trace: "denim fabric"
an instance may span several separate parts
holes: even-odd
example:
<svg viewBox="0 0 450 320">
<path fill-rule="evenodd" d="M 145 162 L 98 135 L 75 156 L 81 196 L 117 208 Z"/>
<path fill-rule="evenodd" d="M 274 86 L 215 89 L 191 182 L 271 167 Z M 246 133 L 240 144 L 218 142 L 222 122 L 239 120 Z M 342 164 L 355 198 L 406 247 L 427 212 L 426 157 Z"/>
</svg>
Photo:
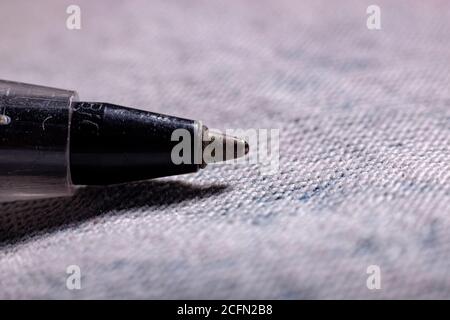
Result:
<svg viewBox="0 0 450 320">
<path fill-rule="evenodd" d="M 214 128 L 274 128 L 280 130 L 280 172 L 267 176 L 261 175 L 259 164 L 212 166 L 195 174 L 122 186 L 82 189 L 72 199 L 53 199 L 0 205 L 0 298 L 325 298 L 450 298 L 450 3 L 446 1 L 347 1 L 271 1 L 241 0 L 199 1 L 11 1 L 0 3 L 0 78 L 78 90 L 83 100 L 101 100 L 200 120 Z M 66 6 L 75 3 L 81 7 L 82 30 L 66 30 Z M 66 289 L 66 267 L 77 264 L 82 271 L 81 290 Z M 368 30 L 366 8 L 375 2 L 381 9 L 381 30 Z M 367 268 L 372 265 L 380 266 L 381 290 L 367 289 Z"/>
</svg>

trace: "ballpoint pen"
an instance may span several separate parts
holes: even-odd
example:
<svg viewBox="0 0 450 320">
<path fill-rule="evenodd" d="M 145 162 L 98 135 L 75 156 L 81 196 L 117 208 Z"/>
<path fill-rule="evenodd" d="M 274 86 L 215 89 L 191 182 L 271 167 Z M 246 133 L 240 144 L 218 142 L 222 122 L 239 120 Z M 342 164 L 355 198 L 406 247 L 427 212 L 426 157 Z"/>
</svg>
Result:
<svg viewBox="0 0 450 320">
<path fill-rule="evenodd" d="M 71 195 L 74 191 L 74 186 L 115 184 L 194 172 L 204 167 L 210 162 L 215 162 L 244 156 L 248 151 L 246 140 L 210 131 L 198 121 L 169 116 L 107 103 L 93 102 L 80 102 L 76 92 L 29 84 L 0 80 L 0 201 L 6 201 Z M 173 134 L 177 129 L 190 134 L 188 161 L 173 161 L 173 150 L 178 143 Z M 202 152 L 213 141 L 218 142 L 225 147 L 232 147 L 233 153 L 223 152 L 214 158 L 214 154 L 206 160 Z"/>
</svg>

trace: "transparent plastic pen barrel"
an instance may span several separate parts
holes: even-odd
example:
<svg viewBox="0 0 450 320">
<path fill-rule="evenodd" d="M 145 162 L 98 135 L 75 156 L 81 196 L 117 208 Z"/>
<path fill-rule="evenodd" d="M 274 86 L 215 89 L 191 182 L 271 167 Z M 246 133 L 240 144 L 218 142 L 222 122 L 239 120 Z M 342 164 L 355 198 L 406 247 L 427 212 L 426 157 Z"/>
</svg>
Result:
<svg viewBox="0 0 450 320">
<path fill-rule="evenodd" d="M 49 197 L 67 196 L 73 193 L 70 175 L 69 154 L 71 103 L 77 99 L 76 93 L 71 91 L 0 80 L 0 202 Z"/>
</svg>

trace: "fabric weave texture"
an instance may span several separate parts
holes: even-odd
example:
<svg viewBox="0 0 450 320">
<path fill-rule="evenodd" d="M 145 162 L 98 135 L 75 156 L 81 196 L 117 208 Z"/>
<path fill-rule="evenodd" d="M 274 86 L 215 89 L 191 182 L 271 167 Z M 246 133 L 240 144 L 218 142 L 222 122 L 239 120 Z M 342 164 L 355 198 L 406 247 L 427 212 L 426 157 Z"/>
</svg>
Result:
<svg viewBox="0 0 450 320">
<path fill-rule="evenodd" d="M 106 298 L 235 298 L 313 299 L 352 298 L 450 298 L 450 1 L 375 1 L 381 7 L 381 30 L 366 29 L 366 9 L 373 1 L 218 0 L 168 1 L 75 1 L 81 7 L 81 30 L 66 29 L 67 8 L 73 1 L 14 1 L 0 3 L 0 76 L 4 79 L 78 90 L 81 99 L 121 104 L 199 120 L 213 128 L 272 128 L 280 130 L 280 168 L 275 175 L 261 175 L 259 164 L 212 166 L 195 174 L 120 186 L 80 189 L 73 198 L 0 204 L 0 298 L 52 298 L 75 299 Z M 78 264 L 82 277 L 82 290 L 66 289 L 66 267 Z M 369 290 L 366 285 L 368 265 L 380 266 L 381 290 Z"/>
</svg>

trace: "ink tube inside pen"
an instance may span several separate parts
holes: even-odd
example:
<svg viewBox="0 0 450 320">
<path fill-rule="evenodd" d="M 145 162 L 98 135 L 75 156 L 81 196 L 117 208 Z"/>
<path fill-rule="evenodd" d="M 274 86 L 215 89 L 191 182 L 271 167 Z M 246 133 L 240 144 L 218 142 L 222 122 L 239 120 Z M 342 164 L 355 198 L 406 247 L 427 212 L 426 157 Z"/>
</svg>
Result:
<svg viewBox="0 0 450 320">
<path fill-rule="evenodd" d="M 71 195 L 73 191 L 70 175 L 69 160 L 69 148 L 71 111 L 70 104 L 78 99 L 76 92 L 33 85 L 0 80 L 0 201 L 24 200 L 28 199 Z"/>
</svg>

